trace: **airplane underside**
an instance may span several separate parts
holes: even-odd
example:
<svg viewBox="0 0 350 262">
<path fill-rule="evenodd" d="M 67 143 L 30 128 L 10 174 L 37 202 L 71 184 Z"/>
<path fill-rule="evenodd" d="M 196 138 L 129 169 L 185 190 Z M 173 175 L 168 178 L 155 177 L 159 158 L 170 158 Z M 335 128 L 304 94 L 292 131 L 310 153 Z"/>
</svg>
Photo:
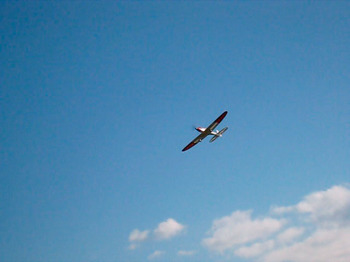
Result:
<svg viewBox="0 0 350 262">
<path fill-rule="evenodd" d="M 211 135 L 213 136 L 210 140 L 209 142 L 213 142 L 214 141 L 219 137 L 221 137 L 224 132 L 229 128 L 227 127 L 226 127 L 221 130 L 212 131 L 207 135 Z M 196 127 L 198 128 L 195 128 L 198 132 L 203 133 L 206 131 L 206 128 Z M 200 139 L 199 142 L 200 142 L 204 139 Z"/>
<path fill-rule="evenodd" d="M 191 148 L 203 140 L 206 136 L 210 135 L 214 136 L 210 139 L 209 143 L 214 141 L 219 137 L 221 137 L 224 132 L 229 128 L 227 127 L 223 128 L 221 131 L 215 130 L 216 126 L 218 126 L 220 122 L 224 119 L 227 114 L 227 111 L 225 111 L 212 123 L 206 128 L 200 127 L 195 128 L 195 129 L 202 134 L 199 135 L 190 142 L 186 147 L 181 150 L 184 151 L 185 151 Z"/>
</svg>

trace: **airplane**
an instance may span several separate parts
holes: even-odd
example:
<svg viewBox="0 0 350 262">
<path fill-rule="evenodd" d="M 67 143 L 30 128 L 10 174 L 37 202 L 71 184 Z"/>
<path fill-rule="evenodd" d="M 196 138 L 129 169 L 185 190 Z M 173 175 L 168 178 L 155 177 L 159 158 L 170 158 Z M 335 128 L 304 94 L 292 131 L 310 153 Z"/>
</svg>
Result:
<svg viewBox="0 0 350 262">
<path fill-rule="evenodd" d="M 195 128 L 195 129 L 202 134 L 199 135 L 193 140 L 185 147 L 181 150 L 184 151 L 185 151 L 191 148 L 201 141 L 206 137 L 209 135 L 213 135 L 209 142 L 213 142 L 214 141 L 219 137 L 221 137 L 224 132 L 229 128 L 227 127 L 223 128 L 221 131 L 215 130 L 214 130 L 225 117 L 226 116 L 228 112 L 226 111 L 225 111 L 211 124 L 206 128 L 200 127 Z"/>
</svg>

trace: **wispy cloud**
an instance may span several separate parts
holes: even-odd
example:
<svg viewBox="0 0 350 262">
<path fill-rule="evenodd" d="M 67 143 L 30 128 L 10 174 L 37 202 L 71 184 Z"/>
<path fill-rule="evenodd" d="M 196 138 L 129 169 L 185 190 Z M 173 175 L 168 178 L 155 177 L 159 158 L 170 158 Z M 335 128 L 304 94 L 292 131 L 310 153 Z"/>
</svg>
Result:
<svg viewBox="0 0 350 262">
<path fill-rule="evenodd" d="M 181 250 L 176 253 L 180 256 L 192 256 L 196 254 L 196 251 L 194 250 Z"/>
<path fill-rule="evenodd" d="M 211 250 L 219 252 L 219 254 L 228 253 L 250 260 L 268 262 L 292 261 L 295 262 L 313 261 L 324 262 L 330 261 L 341 262 L 350 261 L 350 191 L 347 187 L 341 186 L 335 186 L 327 190 L 315 192 L 304 197 L 302 201 L 292 206 L 286 206 L 274 207 L 270 215 L 262 218 L 254 219 L 251 218 L 252 211 L 235 211 L 231 215 L 215 220 L 210 231 L 210 237 L 202 240 L 203 245 Z"/>
<path fill-rule="evenodd" d="M 273 240 L 269 240 L 264 242 L 259 242 L 255 243 L 250 246 L 243 246 L 235 250 L 234 253 L 235 254 L 238 256 L 245 258 L 249 258 L 258 256 L 267 251 L 267 250 L 271 250 L 275 245 L 275 241 Z"/>
<path fill-rule="evenodd" d="M 136 249 L 138 245 L 138 243 L 145 241 L 148 238 L 150 230 L 141 231 L 137 230 L 139 229 L 135 229 L 130 233 L 129 238 L 129 243 L 130 241 L 129 249 L 132 250 Z"/>
<path fill-rule="evenodd" d="M 157 239 L 162 240 L 169 239 L 181 233 L 185 228 L 185 226 L 179 223 L 175 220 L 171 218 L 170 218 L 165 221 L 160 223 L 156 229 L 154 230 L 154 234 Z"/>
<path fill-rule="evenodd" d="M 161 257 L 161 256 L 165 254 L 165 252 L 163 251 L 157 250 L 153 252 L 153 253 L 148 256 L 148 260 L 154 260 Z"/>
<path fill-rule="evenodd" d="M 132 242 L 138 241 L 138 242 L 146 240 L 148 236 L 149 232 L 149 230 L 141 231 L 140 231 L 137 229 L 136 229 L 132 231 L 129 236 L 129 241 Z"/>
</svg>

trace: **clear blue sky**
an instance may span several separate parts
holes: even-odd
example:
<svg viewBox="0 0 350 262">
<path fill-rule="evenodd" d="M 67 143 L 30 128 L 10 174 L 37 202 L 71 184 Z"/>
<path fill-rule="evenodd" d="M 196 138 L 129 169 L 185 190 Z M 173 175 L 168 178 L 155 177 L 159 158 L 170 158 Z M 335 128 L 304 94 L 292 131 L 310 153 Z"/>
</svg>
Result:
<svg viewBox="0 0 350 262">
<path fill-rule="evenodd" d="M 333 201 L 344 203 L 326 218 L 339 218 L 339 214 L 350 214 L 349 198 L 350 158 L 350 3 L 346 1 L 229 1 L 225 2 L 91 1 L 2 1 L 0 5 L 0 97 L 0 123 L 1 127 L 0 160 L 0 260 L 5 262 L 54 261 L 226 261 L 282 261 L 281 247 L 292 248 L 297 244 L 304 245 L 317 254 L 308 244 L 321 232 L 334 233 L 322 222 L 325 213 L 313 196 L 319 195 L 334 207 Z M 207 126 L 226 109 L 229 113 L 219 127 L 230 127 L 224 136 L 212 143 L 207 139 L 187 152 L 180 152 L 198 133 L 191 126 Z M 339 223 L 345 239 L 350 239 L 348 223 Z M 245 225 L 260 234 L 241 232 Z M 343 255 L 350 259 L 350 250 Z"/>
</svg>

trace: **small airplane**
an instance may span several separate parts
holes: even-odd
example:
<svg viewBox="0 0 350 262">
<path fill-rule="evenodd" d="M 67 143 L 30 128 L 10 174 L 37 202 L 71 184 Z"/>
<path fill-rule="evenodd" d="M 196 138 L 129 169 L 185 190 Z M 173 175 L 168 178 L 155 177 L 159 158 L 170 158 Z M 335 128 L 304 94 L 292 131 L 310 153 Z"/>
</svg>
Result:
<svg viewBox="0 0 350 262">
<path fill-rule="evenodd" d="M 228 112 L 226 111 L 225 111 L 211 124 L 206 128 L 200 127 L 195 128 L 195 129 L 202 134 L 199 135 L 193 140 L 184 148 L 183 147 L 182 151 L 185 151 L 189 149 L 195 145 L 200 142 L 206 137 L 209 135 L 213 135 L 209 142 L 213 142 L 214 141 L 219 137 L 221 137 L 224 132 L 229 128 L 227 127 L 223 128 L 221 131 L 215 130 L 214 130 L 225 117 L 226 116 Z"/>
</svg>

